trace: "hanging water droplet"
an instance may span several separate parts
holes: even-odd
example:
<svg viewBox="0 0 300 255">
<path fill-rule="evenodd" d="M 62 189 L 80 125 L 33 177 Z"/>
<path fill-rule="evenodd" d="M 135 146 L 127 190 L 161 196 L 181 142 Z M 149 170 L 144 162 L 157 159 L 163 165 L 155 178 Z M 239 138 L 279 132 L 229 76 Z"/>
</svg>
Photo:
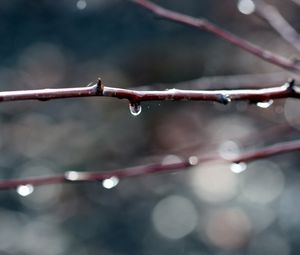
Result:
<svg viewBox="0 0 300 255">
<path fill-rule="evenodd" d="M 270 107 L 273 103 L 273 101 L 271 98 L 270 100 L 261 102 L 257 102 L 256 105 L 261 108 L 266 108 Z"/>
<path fill-rule="evenodd" d="M 34 190 L 34 189 L 33 185 L 29 184 L 25 185 L 22 185 L 18 186 L 16 190 L 17 192 L 20 196 L 25 197 L 31 194 Z"/>
<path fill-rule="evenodd" d="M 118 185 L 119 181 L 119 178 L 115 176 L 112 176 L 112 177 L 105 179 L 102 181 L 102 186 L 107 189 L 110 189 Z"/>
<path fill-rule="evenodd" d="M 247 164 L 243 162 L 239 162 L 241 163 L 232 163 L 230 166 L 230 170 L 234 173 L 240 173 L 246 170 L 247 168 Z"/>
<path fill-rule="evenodd" d="M 194 166 L 198 164 L 199 160 L 197 156 L 190 156 L 188 160 L 190 165 Z"/>
<path fill-rule="evenodd" d="M 142 109 L 141 104 L 138 102 L 130 102 L 129 104 L 129 108 L 130 112 L 133 116 L 137 116 L 141 113 Z"/>
<path fill-rule="evenodd" d="M 87 3 L 86 0 L 78 0 L 76 4 L 77 9 L 82 10 L 83 10 L 87 7 Z"/>
</svg>

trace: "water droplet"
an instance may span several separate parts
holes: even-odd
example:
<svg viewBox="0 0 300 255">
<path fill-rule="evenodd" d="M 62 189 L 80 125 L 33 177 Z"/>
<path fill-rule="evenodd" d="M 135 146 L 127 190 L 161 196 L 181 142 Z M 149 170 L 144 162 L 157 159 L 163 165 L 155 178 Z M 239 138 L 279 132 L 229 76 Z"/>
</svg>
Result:
<svg viewBox="0 0 300 255">
<path fill-rule="evenodd" d="M 252 14 L 255 10 L 255 3 L 251 0 L 239 0 L 238 3 L 237 8 L 238 6 L 238 10 L 242 13 L 246 15 L 248 15 Z"/>
<path fill-rule="evenodd" d="M 267 100 L 269 101 L 265 101 L 256 103 L 257 106 L 261 108 L 266 108 L 270 107 L 273 103 L 273 100 Z"/>
<path fill-rule="evenodd" d="M 34 190 L 34 189 L 33 185 L 29 184 L 25 185 L 22 185 L 18 186 L 16 190 L 17 192 L 20 196 L 25 197 L 31 194 Z"/>
<path fill-rule="evenodd" d="M 199 160 L 197 156 L 190 156 L 188 160 L 191 166 L 192 165 L 194 166 L 198 164 Z"/>
<path fill-rule="evenodd" d="M 247 168 L 247 164 L 243 162 L 239 162 L 241 163 L 232 163 L 230 166 L 230 170 L 234 173 L 240 173 L 246 170 Z"/>
<path fill-rule="evenodd" d="M 133 116 L 137 116 L 141 113 L 142 109 L 141 104 L 138 102 L 130 102 L 129 107 L 130 112 Z"/>
<path fill-rule="evenodd" d="M 119 178 L 115 176 L 112 176 L 112 177 L 105 179 L 102 181 L 102 186 L 107 189 L 110 189 L 118 185 L 119 181 Z"/>
<path fill-rule="evenodd" d="M 162 165 L 172 164 L 181 163 L 182 161 L 183 160 L 179 157 L 175 155 L 168 155 L 164 157 L 162 161 Z"/>
<path fill-rule="evenodd" d="M 86 0 L 78 0 L 76 4 L 77 9 L 82 10 L 83 10 L 87 7 L 87 3 Z"/>
<path fill-rule="evenodd" d="M 88 178 L 88 174 L 87 174 L 83 172 L 71 171 L 69 171 L 65 173 L 65 179 L 69 181 L 82 181 L 87 179 Z"/>
</svg>

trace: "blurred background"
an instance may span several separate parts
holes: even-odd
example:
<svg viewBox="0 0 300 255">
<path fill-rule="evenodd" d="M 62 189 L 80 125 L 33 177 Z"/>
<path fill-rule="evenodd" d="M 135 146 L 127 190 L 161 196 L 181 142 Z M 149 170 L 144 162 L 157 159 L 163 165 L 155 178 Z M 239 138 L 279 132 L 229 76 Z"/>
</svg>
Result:
<svg viewBox="0 0 300 255">
<path fill-rule="evenodd" d="M 56 185 L 40 187 L 21 186 L 17 190 L 0 191 L 0 254 L 25 255 L 101 254 L 106 255 L 141 254 L 145 255 L 166 254 L 204 255 L 209 254 L 273 254 L 287 255 L 300 253 L 300 204 L 297 198 L 300 192 L 299 153 L 295 152 L 241 165 L 209 162 L 185 171 L 118 180 L 114 178 L 104 182 Z M 67 171 L 103 171 L 150 163 L 175 162 L 182 158 L 214 151 L 223 157 L 275 143 L 299 138 L 300 121 L 300 102 L 291 99 L 255 105 L 243 102 L 226 105 L 204 102 L 154 102 L 142 104 L 142 114 L 131 116 L 127 101 L 110 98 L 79 98 L 43 102 L 35 101 L 0 103 L 0 178 L 5 179 L 58 174 Z M 291 75 L 244 52 L 209 34 L 156 18 L 148 12 L 124 0 L 39 0 L 2 0 L 0 6 L 0 91 L 85 86 L 100 77 L 106 85 L 126 88 L 142 86 L 146 89 L 165 89 L 175 87 L 174 83 L 205 77 L 276 72 L 283 80 Z M 253 14 L 253 2 L 249 0 L 186 0 L 161 0 L 156 2 L 172 9 L 198 17 L 204 17 L 239 35 L 280 54 L 297 59 L 298 53 L 275 33 L 264 21 Z M 293 1 L 271 1 L 296 28 L 300 29 L 299 8 Z M 234 81 L 237 85 L 244 80 L 237 77 Z M 221 83 L 213 87 L 224 88 Z M 179 88 L 185 88 L 184 82 Z"/>
</svg>

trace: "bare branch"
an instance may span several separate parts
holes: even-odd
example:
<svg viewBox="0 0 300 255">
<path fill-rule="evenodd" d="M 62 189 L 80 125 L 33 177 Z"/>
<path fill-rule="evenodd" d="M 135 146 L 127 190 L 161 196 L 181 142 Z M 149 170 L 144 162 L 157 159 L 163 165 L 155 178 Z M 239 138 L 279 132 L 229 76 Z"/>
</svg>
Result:
<svg viewBox="0 0 300 255">
<path fill-rule="evenodd" d="M 211 101 L 226 104 L 232 101 L 239 101 L 246 100 L 252 102 L 259 102 L 276 99 L 287 98 L 300 98 L 300 88 L 294 85 L 294 80 L 281 86 L 258 89 L 247 89 L 225 90 L 188 90 L 172 89 L 161 91 L 150 90 L 148 91 L 143 91 L 119 88 L 104 86 L 100 81 L 97 83 L 87 87 L 70 88 L 48 89 L 18 91 L 0 92 L 0 101 L 5 101 L 34 100 L 34 99 L 43 101 L 53 99 L 63 98 L 84 97 L 98 96 L 107 97 L 115 97 L 121 99 L 127 99 L 132 104 L 137 104 L 143 101 L 182 100 Z"/>
<path fill-rule="evenodd" d="M 221 38 L 242 49 L 268 62 L 292 72 L 300 74 L 300 65 L 293 61 L 287 58 L 272 52 L 264 49 L 250 42 L 227 31 L 206 20 L 202 18 L 195 18 L 188 15 L 183 14 L 173 11 L 169 10 L 151 2 L 147 0 L 131 0 L 132 2 L 137 4 L 150 11 L 160 17 L 169 20 L 182 24 L 189 26 L 212 33 Z"/>
<path fill-rule="evenodd" d="M 300 150 L 300 140 L 295 140 L 288 142 L 284 142 L 270 146 L 264 148 L 256 151 L 250 152 L 245 153 L 234 159 L 231 160 L 234 162 L 249 162 L 255 160 L 285 153 Z"/>
<path fill-rule="evenodd" d="M 280 13 L 276 7 L 272 5 L 266 3 L 262 0 L 256 0 L 255 3 L 256 8 L 255 9 L 257 14 L 269 23 L 270 26 L 285 40 L 290 43 L 293 47 L 299 51 L 300 51 L 300 36 L 296 30 L 290 25 Z"/>
<path fill-rule="evenodd" d="M 236 157 L 231 159 L 225 159 L 220 157 L 216 152 L 207 156 L 199 157 L 193 156 L 175 163 L 146 165 L 129 168 L 120 169 L 106 172 L 84 172 L 72 171 L 66 172 L 62 175 L 26 178 L 22 179 L 18 179 L 4 180 L 0 181 L 0 189 L 14 189 L 21 185 L 25 185 L 40 186 L 53 184 L 66 183 L 92 182 L 105 180 L 115 176 L 120 179 L 125 178 L 148 175 L 148 174 L 163 173 L 173 171 L 178 171 L 187 170 L 191 167 L 195 166 L 207 161 L 220 161 L 232 163 L 249 162 L 276 155 L 300 150 L 300 140 L 295 140 L 295 141 L 280 143 L 250 152 L 243 153 Z"/>
</svg>

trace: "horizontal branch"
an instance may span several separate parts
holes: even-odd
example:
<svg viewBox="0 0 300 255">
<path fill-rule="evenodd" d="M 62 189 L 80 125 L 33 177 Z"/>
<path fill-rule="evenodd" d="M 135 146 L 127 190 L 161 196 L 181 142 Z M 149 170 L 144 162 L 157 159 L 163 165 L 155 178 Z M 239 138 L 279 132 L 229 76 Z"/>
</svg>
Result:
<svg viewBox="0 0 300 255">
<path fill-rule="evenodd" d="M 151 90 L 143 91 L 119 88 L 104 86 L 99 79 L 97 83 L 87 87 L 70 88 L 48 89 L 30 90 L 18 91 L 0 92 L 0 101 L 5 102 L 9 101 L 28 100 L 35 100 L 33 99 L 44 101 L 52 99 L 65 98 L 98 96 L 101 97 L 113 97 L 121 99 L 127 99 L 132 104 L 138 104 L 143 101 L 181 100 L 211 101 L 226 104 L 232 101 L 236 101 L 247 100 L 251 102 L 261 102 L 273 99 L 288 98 L 300 98 L 300 88 L 295 85 L 293 80 L 281 86 L 258 89 L 247 89 L 225 90 L 190 90 L 172 89 L 160 91 Z"/>
<path fill-rule="evenodd" d="M 300 150 L 300 140 L 295 140 L 295 141 L 280 143 L 267 147 L 250 152 L 243 153 L 236 157 L 229 159 L 222 158 L 216 153 L 202 157 L 193 156 L 175 163 L 166 163 L 138 166 L 136 167 L 120 169 L 106 172 L 88 172 L 68 171 L 61 175 L 52 176 L 36 177 L 20 179 L 4 180 L 0 181 L 0 189 L 4 190 L 7 189 L 14 189 L 22 185 L 42 186 L 44 185 L 64 183 L 92 182 L 101 181 L 114 177 L 119 179 L 146 175 L 174 171 L 180 171 L 189 169 L 191 167 L 199 165 L 204 162 L 209 161 L 220 161 L 232 163 L 251 162 L 263 158 L 265 158 L 276 155 Z"/>
<path fill-rule="evenodd" d="M 284 142 L 266 147 L 262 149 L 245 153 L 237 157 L 232 159 L 232 161 L 237 163 L 240 162 L 247 162 L 260 159 L 265 158 L 272 156 L 300 150 L 300 140 L 293 140 L 295 141 L 288 142 Z"/>
<path fill-rule="evenodd" d="M 179 23 L 185 25 L 209 32 L 242 49 L 256 56 L 265 61 L 295 73 L 300 74 L 300 65 L 294 61 L 287 58 L 262 48 L 255 44 L 248 41 L 229 32 L 202 18 L 195 18 L 191 16 L 176 12 L 162 7 L 147 0 L 130 0 L 134 3 L 138 4 L 144 8 L 149 10 L 156 15 L 162 18 Z"/>
</svg>

